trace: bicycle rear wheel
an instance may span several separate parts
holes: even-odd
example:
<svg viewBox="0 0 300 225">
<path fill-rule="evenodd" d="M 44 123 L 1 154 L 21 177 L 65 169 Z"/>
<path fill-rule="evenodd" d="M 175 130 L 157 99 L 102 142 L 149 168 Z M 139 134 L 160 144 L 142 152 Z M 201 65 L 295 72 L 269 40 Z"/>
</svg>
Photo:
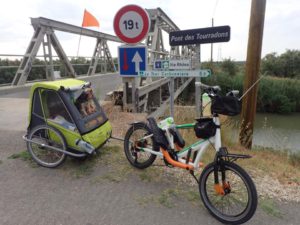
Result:
<svg viewBox="0 0 300 225">
<path fill-rule="evenodd" d="M 255 186 L 249 175 L 238 165 L 232 162 L 223 162 L 225 174 L 225 181 L 222 181 L 221 167 L 219 165 L 217 169 L 218 178 L 222 192 L 216 190 L 215 183 L 215 177 L 214 173 L 215 163 L 210 163 L 203 171 L 200 177 L 199 186 L 200 195 L 203 202 L 208 211 L 219 221 L 226 224 L 242 224 L 249 220 L 255 213 L 257 206 L 257 194 Z"/>
<path fill-rule="evenodd" d="M 150 153 L 142 149 L 144 148 L 148 148 L 157 151 L 159 150 L 158 146 L 155 144 L 153 136 L 149 136 L 152 134 L 151 130 L 146 123 L 140 122 L 141 123 L 136 123 L 131 126 L 128 130 L 125 136 L 124 145 L 124 149 L 126 157 L 130 163 L 132 165 L 137 168 L 142 169 L 149 167 L 154 161 L 156 159 L 156 155 Z"/>
</svg>

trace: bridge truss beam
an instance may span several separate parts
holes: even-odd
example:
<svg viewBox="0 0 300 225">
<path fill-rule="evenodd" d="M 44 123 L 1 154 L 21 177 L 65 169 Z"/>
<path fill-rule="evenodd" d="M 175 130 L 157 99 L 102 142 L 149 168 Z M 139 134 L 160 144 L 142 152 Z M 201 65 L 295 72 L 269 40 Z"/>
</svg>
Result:
<svg viewBox="0 0 300 225">
<path fill-rule="evenodd" d="M 68 75 L 72 77 L 76 77 L 75 71 L 54 32 L 55 30 L 77 34 L 92 37 L 97 39 L 94 54 L 90 66 L 88 70 L 88 75 L 94 74 L 97 66 L 98 59 L 108 62 L 112 69 L 116 72 L 115 67 L 107 44 L 107 40 L 117 42 L 122 42 L 115 36 L 104 33 L 91 30 L 76 26 L 53 20 L 48 19 L 46 18 L 40 17 L 38 18 L 31 18 L 31 22 L 34 29 L 34 34 L 27 49 L 25 54 L 12 82 L 12 86 L 19 85 L 24 85 L 32 68 L 32 64 L 36 56 L 41 44 L 43 44 L 43 48 L 44 56 L 46 67 L 46 78 L 49 80 L 54 80 L 54 70 L 52 60 L 52 47 L 56 52 L 59 58 L 63 63 L 66 69 Z M 106 71 L 106 64 L 103 71 Z"/>
</svg>

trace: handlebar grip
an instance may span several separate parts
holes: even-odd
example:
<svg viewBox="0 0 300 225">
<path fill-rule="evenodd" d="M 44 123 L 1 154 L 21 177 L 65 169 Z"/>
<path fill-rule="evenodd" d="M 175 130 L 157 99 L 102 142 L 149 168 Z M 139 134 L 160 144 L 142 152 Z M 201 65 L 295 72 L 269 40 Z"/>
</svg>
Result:
<svg viewBox="0 0 300 225">
<path fill-rule="evenodd" d="M 235 96 L 235 97 L 239 94 L 239 90 L 233 90 L 229 92 L 225 95 L 228 96 Z"/>
<path fill-rule="evenodd" d="M 209 90 L 207 91 L 212 91 L 216 92 L 221 91 L 221 90 L 220 86 L 215 85 L 217 86 L 212 86 L 206 85 L 200 82 L 195 82 L 195 85 L 198 86 L 202 87 L 203 88 Z"/>
</svg>

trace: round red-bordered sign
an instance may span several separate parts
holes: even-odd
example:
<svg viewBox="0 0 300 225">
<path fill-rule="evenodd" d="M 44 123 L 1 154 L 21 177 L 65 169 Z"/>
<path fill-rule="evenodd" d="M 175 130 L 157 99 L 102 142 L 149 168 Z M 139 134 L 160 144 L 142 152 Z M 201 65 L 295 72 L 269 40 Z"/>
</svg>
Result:
<svg viewBox="0 0 300 225">
<path fill-rule="evenodd" d="M 122 7 L 117 13 L 114 18 L 114 24 L 113 22 L 115 34 L 123 41 L 129 44 L 135 44 L 143 40 L 147 35 L 149 31 L 150 25 L 150 20 L 147 11 L 140 7 L 136 5 L 129 5 Z"/>
</svg>

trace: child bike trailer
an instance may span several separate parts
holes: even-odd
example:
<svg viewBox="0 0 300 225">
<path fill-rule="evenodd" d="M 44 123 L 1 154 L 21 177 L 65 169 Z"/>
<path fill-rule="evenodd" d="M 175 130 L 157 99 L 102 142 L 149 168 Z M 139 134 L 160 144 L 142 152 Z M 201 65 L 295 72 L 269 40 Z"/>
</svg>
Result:
<svg viewBox="0 0 300 225">
<path fill-rule="evenodd" d="M 91 87 L 92 83 L 74 79 L 65 79 L 65 80 L 42 82 L 38 82 L 33 85 L 30 91 L 30 98 L 27 134 L 23 138 L 27 143 L 27 149 L 32 157 L 39 165 L 51 168 L 56 167 L 63 163 L 67 156 L 80 157 L 85 157 L 90 154 L 94 153 L 96 149 L 100 148 L 111 137 L 112 127 L 106 115 L 93 94 Z"/>
</svg>

